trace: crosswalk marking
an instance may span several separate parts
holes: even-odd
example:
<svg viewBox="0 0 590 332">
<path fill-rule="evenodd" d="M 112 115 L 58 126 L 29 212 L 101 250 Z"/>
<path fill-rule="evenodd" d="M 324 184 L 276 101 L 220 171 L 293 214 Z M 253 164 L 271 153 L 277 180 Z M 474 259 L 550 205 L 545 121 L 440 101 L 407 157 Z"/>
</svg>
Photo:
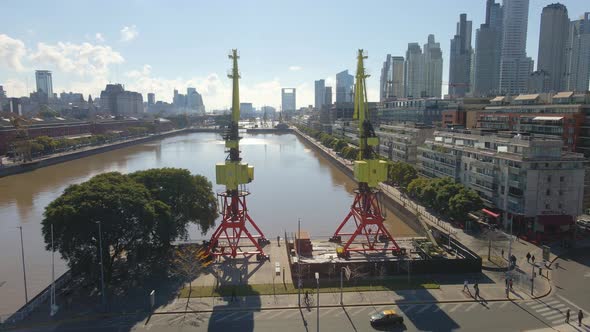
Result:
<svg viewBox="0 0 590 332">
<path fill-rule="evenodd" d="M 475 307 L 481 305 L 478 303 L 474 303 L 470 305 L 465 311 L 467 312 L 471 310 Z"/>
<path fill-rule="evenodd" d="M 550 316 L 554 315 L 558 313 L 558 314 L 562 314 L 561 313 L 560 311 L 552 310 L 554 311 L 550 311 L 542 313 L 541 312 L 541 316 L 543 316 L 545 318 L 549 316 Z"/>
<path fill-rule="evenodd" d="M 369 308 L 367 307 L 356 307 L 358 308 L 354 308 L 350 310 L 350 315 L 355 315 L 359 314 Z"/>
<path fill-rule="evenodd" d="M 290 312 L 285 316 L 283 317 L 285 318 L 289 318 L 296 315 L 297 314 L 299 314 L 299 311 L 297 310 L 290 310 Z"/>
<path fill-rule="evenodd" d="M 561 313 L 556 313 L 554 314 L 543 318 L 549 320 L 553 320 L 559 317 L 563 316 L 563 314 Z"/>
<path fill-rule="evenodd" d="M 283 311 L 281 310 L 276 310 L 276 312 L 272 314 L 268 317 L 265 318 L 267 319 L 271 319 L 283 313 Z"/>
<path fill-rule="evenodd" d="M 322 317 L 328 315 L 330 313 L 331 313 L 336 310 L 338 310 L 341 308 L 331 308 L 327 310 L 324 310 L 320 311 L 320 317 Z"/>
<path fill-rule="evenodd" d="M 439 305 L 438 305 L 434 311 L 435 312 L 441 311 L 443 308 L 447 306 L 446 302 L 445 304 Z"/>
<path fill-rule="evenodd" d="M 412 309 L 416 307 L 416 305 L 410 305 L 406 308 L 402 309 L 400 308 L 402 312 L 406 313 L 406 314 L 410 312 Z"/>
<path fill-rule="evenodd" d="M 421 313 L 426 310 L 432 305 L 430 304 L 426 305 L 425 305 L 418 311 L 417 312 L 417 313 Z"/>
<path fill-rule="evenodd" d="M 508 301 L 504 301 L 500 306 L 500 308 L 502 308 L 509 304 L 509 302 Z"/>
<path fill-rule="evenodd" d="M 449 312 L 453 312 L 457 309 L 463 305 L 459 303 L 460 304 L 457 304 L 450 309 Z"/>
<path fill-rule="evenodd" d="M 240 320 L 246 318 L 248 316 L 253 316 L 253 312 L 242 312 L 242 314 L 240 315 L 238 315 L 232 318 L 232 320 Z M 253 320 L 253 317 L 252 318 Z"/>
<path fill-rule="evenodd" d="M 217 317 L 215 320 L 219 322 L 220 321 L 222 321 L 239 313 L 237 312 L 232 312 L 234 313 L 225 314 L 225 315 L 221 317 Z"/>
</svg>

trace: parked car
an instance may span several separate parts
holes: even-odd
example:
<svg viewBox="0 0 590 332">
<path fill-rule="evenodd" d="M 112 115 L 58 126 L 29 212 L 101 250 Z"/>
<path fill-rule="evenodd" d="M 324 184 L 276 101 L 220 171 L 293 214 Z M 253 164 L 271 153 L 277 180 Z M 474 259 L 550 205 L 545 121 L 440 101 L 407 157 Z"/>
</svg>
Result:
<svg viewBox="0 0 590 332">
<path fill-rule="evenodd" d="M 395 310 L 390 309 L 386 310 L 370 315 L 370 321 L 371 325 L 375 326 L 394 325 L 402 325 L 404 320 L 403 317 L 397 314 Z"/>
</svg>

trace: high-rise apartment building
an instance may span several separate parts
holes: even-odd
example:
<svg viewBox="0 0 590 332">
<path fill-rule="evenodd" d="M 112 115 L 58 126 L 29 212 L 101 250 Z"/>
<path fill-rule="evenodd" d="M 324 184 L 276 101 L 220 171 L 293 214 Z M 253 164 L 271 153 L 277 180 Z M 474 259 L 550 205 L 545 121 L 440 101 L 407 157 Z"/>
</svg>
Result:
<svg viewBox="0 0 590 332">
<path fill-rule="evenodd" d="M 500 62 L 501 56 L 503 13 L 501 5 L 492 0 L 487 0 L 486 5 L 486 20 L 476 32 L 474 64 L 473 65 L 474 72 L 473 77 L 474 79 L 472 83 L 473 89 L 472 94 L 475 96 L 488 96 L 498 93 L 499 84 Z"/>
<path fill-rule="evenodd" d="M 567 90 L 572 91 L 586 91 L 590 89 L 589 83 L 590 79 L 590 12 L 586 12 L 582 18 L 578 20 L 571 21 L 570 26 L 570 30 L 567 45 L 566 67 L 567 77 Z"/>
<path fill-rule="evenodd" d="M 325 95 L 326 91 L 325 82 L 324 78 L 319 80 L 316 80 L 314 83 L 315 90 L 314 91 L 315 101 L 314 105 L 317 111 L 318 110 L 322 108 L 322 107 L 325 103 Z"/>
<path fill-rule="evenodd" d="M 281 91 L 282 108 L 282 112 L 291 113 L 295 111 L 296 109 L 296 89 L 294 88 L 282 88 Z"/>
<path fill-rule="evenodd" d="M 424 81 L 424 58 L 419 43 L 409 43 L 406 53 L 406 57 L 404 69 L 405 93 L 404 92 L 405 97 L 414 98 L 418 98 L 425 94 Z"/>
<path fill-rule="evenodd" d="M 36 89 L 37 93 L 41 93 L 51 99 L 53 96 L 52 75 L 51 71 L 45 70 L 35 70 L 36 85 Z"/>
<path fill-rule="evenodd" d="M 567 8 L 563 5 L 558 3 L 554 3 L 543 8 L 541 18 L 537 64 L 537 70 L 546 72 L 549 76 L 547 85 L 543 91 L 538 92 L 556 92 L 565 90 L 567 77 L 566 58 L 566 46 L 569 33 L 569 28 L 570 22 L 568 16 Z"/>
<path fill-rule="evenodd" d="M 533 69 L 533 60 L 526 55 L 526 44 L 529 6 L 529 0 L 504 0 L 503 5 L 503 26 L 502 31 L 503 35 L 502 40 L 501 55 L 499 92 L 503 94 L 517 94 L 526 92 L 528 79 Z"/>
<path fill-rule="evenodd" d="M 450 44 L 450 59 L 449 82 L 449 94 L 454 97 L 463 97 L 468 93 L 470 88 L 472 48 L 471 46 L 472 26 L 472 21 L 467 21 L 467 14 L 460 14 L 460 19 L 457 24 L 456 33 Z"/>
<path fill-rule="evenodd" d="M 143 98 L 141 94 L 137 92 L 125 91 L 123 86 L 120 84 L 107 84 L 105 90 L 101 91 L 100 97 L 101 107 L 102 111 L 116 116 L 139 115 L 143 112 Z"/>
<path fill-rule="evenodd" d="M 354 82 L 354 77 L 348 73 L 348 70 L 346 70 L 341 72 L 336 75 L 336 103 L 353 102 L 353 95 L 352 97 Z"/>
<path fill-rule="evenodd" d="M 392 56 L 388 54 L 382 68 L 380 82 L 380 101 L 393 98 L 400 98 L 404 97 L 404 87 L 405 83 L 404 76 L 404 68 L 405 64 L 404 57 L 400 56 Z"/>
<path fill-rule="evenodd" d="M 423 53 L 424 61 L 424 97 L 431 97 L 440 98 L 442 91 L 442 77 L 443 65 L 442 52 L 440 47 L 440 43 L 435 42 L 435 37 L 431 33 L 428 37 L 428 42 L 424 46 L 424 55 Z"/>
</svg>

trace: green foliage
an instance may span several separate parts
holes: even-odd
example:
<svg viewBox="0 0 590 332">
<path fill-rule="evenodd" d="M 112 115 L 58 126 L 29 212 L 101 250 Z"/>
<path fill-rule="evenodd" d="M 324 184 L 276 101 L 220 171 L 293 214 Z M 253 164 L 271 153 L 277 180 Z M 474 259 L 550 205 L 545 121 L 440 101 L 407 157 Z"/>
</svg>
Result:
<svg viewBox="0 0 590 332">
<path fill-rule="evenodd" d="M 392 162 L 389 166 L 389 181 L 394 183 L 403 188 L 406 188 L 410 182 L 418 177 L 417 172 L 414 167 L 407 163 L 403 162 Z"/>
<path fill-rule="evenodd" d="M 455 183 L 451 178 L 444 178 L 430 179 L 419 177 L 410 182 L 407 187 L 407 191 L 409 195 L 429 207 L 444 215 L 452 218 L 458 221 L 462 221 L 466 219 L 469 213 L 481 209 L 483 205 L 482 200 L 476 192 L 466 187 L 459 183 Z"/>
<path fill-rule="evenodd" d="M 187 227 L 189 223 L 195 223 L 199 225 L 202 233 L 205 234 L 213 224 L 218 215 L 216 208 L 216 199 L 213 193 L 211 182 L 206 177 L 199 175 L 191 175 L 187 169 L 166 168 L 134 172 L 129 175 L 132 179 L 144 185 L 150 192 L 153 198 L 158 200 L 170 207 L 174 218 L 172 228 L 168 234 L 170 235 L 173 240 L 187 235 Z"/>
<path fill-rule="evenodd" d="M 215 202 L 210 183 L 200 176 L 192 176 L 188 171 L 175 169 L 156 169 L 125 175 L 115 172 L 100 174 L 83 183 L 69 186 L 63 194 L 46 207 L 42 224 L 42 231 L 47 249 L 51 250 L 51 225 L 53 225 L 55 250 L 60 253 L 74 273 L 98 281 L 99 271 L 99 249 L 98 222 L 101 222 L 104 268 L 106 281 L 110 283 L 115 263 L 126 262 L 125 269 L 130 269 L 134 267 L 133 263 L 157 262 L 159 258 L 167 254 L 172 241 L 186 234 L 189 221 L 210 227 L 217 216 Z"/>
</svg>

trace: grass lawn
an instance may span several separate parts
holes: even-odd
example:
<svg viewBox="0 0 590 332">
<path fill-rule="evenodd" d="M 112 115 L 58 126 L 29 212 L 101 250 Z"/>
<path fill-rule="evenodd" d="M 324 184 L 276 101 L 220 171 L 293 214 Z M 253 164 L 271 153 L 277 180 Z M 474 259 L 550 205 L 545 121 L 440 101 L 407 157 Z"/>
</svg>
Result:
<svg viewBox="0 0 590 332">
<path fill-rule="evenodd" d="M 291 284 L 276 283 L 276 284 L 228 285 L 221 286 L 217 289 L 212 286 L 193 286 L 190 293 L 191 298 L 202 297 L 230 296 L 235 288 L 236 296 L 269 295 L 292 294 L 297 294 L 298 290 Z M 440 285 L 429 280 L 412 280 L 409 284 L 406 278 L 396 278 L 394 279 L 373 280 L 372 282 L 367 280 L 359 280 L 357 283 L 345 281 L 343 289 L 344 292 L 381 291 L 416 289 L 439 289 Z M 325 293 L 340 293 L 339 281 L 325 282 L 323 286 L 320 280 L 320 292 Z M 181 290 L 180 297 L 188 298 L 189 294 L 189 287 L 186 287 Z M 316 288 L 302 288 L 302 294 L 306 291 L 316 292 Z"/>
</svg>

